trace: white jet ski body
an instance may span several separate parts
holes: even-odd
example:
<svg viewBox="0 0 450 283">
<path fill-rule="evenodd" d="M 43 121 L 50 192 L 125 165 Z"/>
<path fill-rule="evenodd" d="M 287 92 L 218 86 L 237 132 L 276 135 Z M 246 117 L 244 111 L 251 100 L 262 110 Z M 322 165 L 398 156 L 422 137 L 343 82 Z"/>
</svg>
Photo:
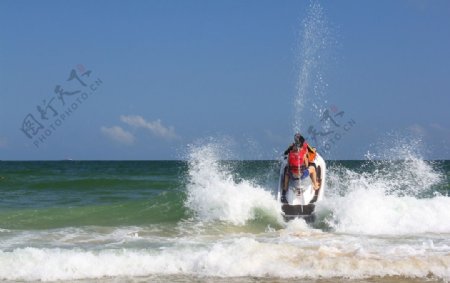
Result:
<svg viewBox="0 0 450 283">
<path fill-rule="evenodd" d="M 290 177 L 288 189 L 286 195 L 287 203 L 281 203 L 281 198 L 284 180 L 285 169 L 288 165 L 288 161 L 286 157 L 282 162 L 280 168 L 280 175 L 277 194 L 277 199 L 281 204 L 284 217 L 288 220 L 295 218 L 301 217 L 308 221 L 314 221 L 315 217 L 315 205 L 323 199 L 326 181 L 326 164 L 322 157 L 317 152 L 314 161 L 316 165 L 316 170 L 317 178 L 320 184 L 319 190 L 314 190 L 314 189 L 310 175 L 303 179 Z"/>
</svg>

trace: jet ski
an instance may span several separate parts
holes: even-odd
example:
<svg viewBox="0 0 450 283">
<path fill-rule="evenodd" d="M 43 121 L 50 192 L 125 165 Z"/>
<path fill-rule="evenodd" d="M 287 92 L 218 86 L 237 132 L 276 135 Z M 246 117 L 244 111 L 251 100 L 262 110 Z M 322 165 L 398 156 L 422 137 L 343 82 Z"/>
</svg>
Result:
<svg viewBox="0 0 450 283">
<path fill-rule="evenodd" d="M 286 195 L 287 203 L 281 201 L 284 179 L 285 169 L 288 165 L 288 161 L 285 157 L 281 162 L 277 196 L 277 200 L 281 205 L 282 211 L 286 220 L 291 220 L 295 218 L 303 218 L 308 222 L 314 222 L 315 218 L 315 205 L 322 200 L 324 194 L 326 179 L 326 164 L 322 157 L 317 152 L 315 158 L 315 159 L 317 179 L 320 185 L 318 190 L 314 190 L 313 184 L 311 179 L 309 176 L 302 178 L 296 178 L 290 177 L 288 189 Z"/>
</svg>

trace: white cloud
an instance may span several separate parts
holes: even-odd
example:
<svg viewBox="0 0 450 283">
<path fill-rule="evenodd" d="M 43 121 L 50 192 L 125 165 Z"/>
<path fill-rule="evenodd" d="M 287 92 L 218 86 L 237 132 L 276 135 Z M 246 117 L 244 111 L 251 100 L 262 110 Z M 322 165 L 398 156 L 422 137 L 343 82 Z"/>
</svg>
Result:
<svg viewBox="0 0 450 283">
<path fill-rule="evenodd" d="M 433 129 L 441 133 L 448 134 L 450 134 L 450 129 L 447 128 L 437 123 L 432 123 L 431 122 L 430 127 Z"/>
<path fill-rule="evenodd" d="M 426 136 L 427 132 L 425 128 L 422 126 L 418 124 L 414 124 L 408 127 L 409 131 L 410 131 L 415 135 L 422 137 Z"/>
<path fill-rule="evenodd" d="M 101 132 L 110 138 L 118 142 L 129 145 L 133 144 L 135 140 L 135 137 L 131 133 L 126 131 L 120 127 L 118 126 L 114 126 L 109 128 L 107 127 L 101 127 Z"/>
<path fill-rule="evenodd" d="M 172 126 L 168 127 L 164 126 L 159 119 L 152 121 L 147 121 L 141 116 L 137 115 L 133 115 L 125 116 L 123 115 L 119 117 L 121 121 L 131 126 L 138 128 L 144 128 L 149 130 L 153 134 L 160 137 L 168 140 L 177 138 L 174 128 Z"/>
</svg>

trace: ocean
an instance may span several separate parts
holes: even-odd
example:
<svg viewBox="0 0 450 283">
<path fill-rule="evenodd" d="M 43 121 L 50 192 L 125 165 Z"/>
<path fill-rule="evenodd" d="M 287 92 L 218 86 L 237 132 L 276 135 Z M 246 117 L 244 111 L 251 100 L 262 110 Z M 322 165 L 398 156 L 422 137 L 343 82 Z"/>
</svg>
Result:
<svg viewBox="0 0 450 283">
<path fill-rule="evenodd" d="M 74 282 L 398 282 L 448 282 L 450 278 L 450 206 L 449 187 L 450 161 L 426 161 L 416 156 L 394 160 L 328 161 L 328 177 L 324 200 L 317 205 L 317 217 L 314 223 L 306 223 L 301 219 L 285 222 L 274 196 L 278 181 L 279 161 L 247 161 L 223 160 L 214 145 L 193 147 L 185 161 L 0 161 L 0 280 L 7 282 L 39 281 Z"/>
</svg>

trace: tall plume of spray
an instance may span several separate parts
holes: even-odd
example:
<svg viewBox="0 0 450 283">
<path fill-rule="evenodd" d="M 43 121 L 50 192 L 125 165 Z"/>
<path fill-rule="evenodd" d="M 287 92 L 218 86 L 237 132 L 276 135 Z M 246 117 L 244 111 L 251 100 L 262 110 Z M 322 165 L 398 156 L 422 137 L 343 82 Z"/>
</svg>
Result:
<svg viewBox="0 0 450 283">
<path fill-rule="evenodd" d="M 302 27 L 299 38 L 297 63 L 298 67 L 297 93 L 294 102 L 294 115 L 293 128 L 294 132 L 306 131 L 308 119 L 320 117 L 326 107 L 325 93 L 327 85 L 324 79 L 323 71 L 330 42 L 330 33 L 327 20 L 322 7 L 318 1 L 312 1 L 309 6 L 307 15 L 302 22 Z M 308 108 L 304 107 L 308 104 Z"/>
</svg>

